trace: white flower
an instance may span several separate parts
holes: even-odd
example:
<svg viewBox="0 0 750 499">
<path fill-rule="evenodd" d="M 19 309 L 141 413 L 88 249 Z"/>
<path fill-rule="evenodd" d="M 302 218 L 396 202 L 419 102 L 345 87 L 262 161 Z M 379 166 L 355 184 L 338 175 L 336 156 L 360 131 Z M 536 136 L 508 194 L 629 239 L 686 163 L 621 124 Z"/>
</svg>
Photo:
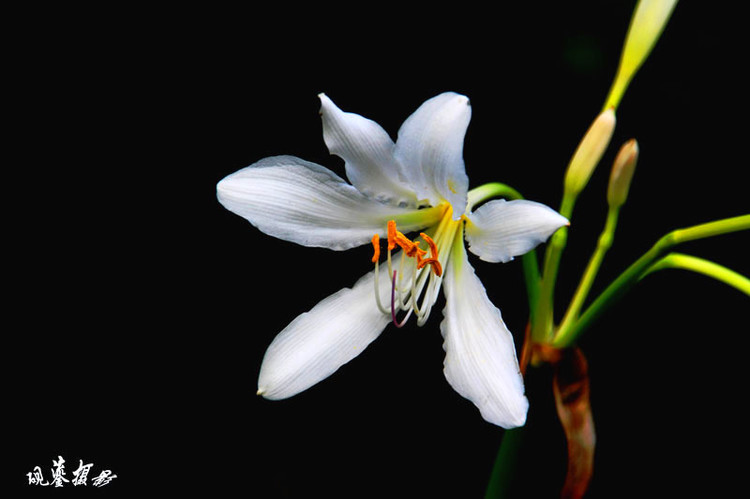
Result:
<svg viewBox="0 0 750 499">
<path fill-rule="evenodd" d="M 223 179 L 217 187 L 219 201 L 229 210 L 240 215 L 267 234 L 300 244 L 342 250 L 373 242 L 375 269 L 358 280 L 354 286 L 338 291 L 292 321 L 272 342 L 264 357 L 258 381 L 258 393 L 271 400 L 291 397 L 324 379 L 362 352 L 392 321 L 399 327 L 413 314 L 420 325 L 425 323 L 443 285 L 446 302 L 441 329 L 445 348 L 444 374 L 453 388 L 477 406 L 485 420 L 506 428 L 524 425 L 528 406 L 512 337 L 469 262 L 463 241 L 465 236 L 471 251 L 487 262 L 505 262 L 534 248 L 568 221 L 543 204 L 523 200 L 487 202 L 472 212 L 477 197 L 469 193 L 463 158 L 463 142 L 472 111 L 466 96 L 445 92 L 425 102 L 401 125 L 396 142 L 376 123 L 356 114 L 342 112 L 325 94 L 320 94 L 324 141 L 332 154 L 342 157 L 350 184 L 326 168 L 291 156 L 268 157 Z M 380 237 L 387 238 L 385 263 L 380 265 Z M 403 234 L 422 231 L 413 241 Z"/>
</svg>

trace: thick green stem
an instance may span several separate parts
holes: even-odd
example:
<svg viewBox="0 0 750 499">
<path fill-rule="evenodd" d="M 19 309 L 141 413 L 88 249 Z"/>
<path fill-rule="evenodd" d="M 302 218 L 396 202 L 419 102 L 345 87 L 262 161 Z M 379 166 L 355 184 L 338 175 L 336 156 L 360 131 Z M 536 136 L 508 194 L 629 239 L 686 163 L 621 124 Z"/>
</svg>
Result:
<svg viewBox="0 0 750 499">
<path fill-rule="evenodd" d="M 493 468 L 491 476 L 485 494 L 485 499 L 498 499 L 510 497 L 510 486 L 515 475 L 518 452 L 523 439 L 524 427 L 521 427 L 505 431 L 501 443 Z"/>
<path fill-rule="evenodd" d="M 650 267 L 675 245 L 690 241 L 742 230 L 750 230 L 750 215 L 743 215 L 677 230 L 671 232 L 661 238 L 653 247 L 637 260 L 606 288 L 586 310 L 579 319 L 566 327 L 558 329 L 553 345 L 559 348 L 569 346 L 621 297 L 633 287 Z"/>
</svg>

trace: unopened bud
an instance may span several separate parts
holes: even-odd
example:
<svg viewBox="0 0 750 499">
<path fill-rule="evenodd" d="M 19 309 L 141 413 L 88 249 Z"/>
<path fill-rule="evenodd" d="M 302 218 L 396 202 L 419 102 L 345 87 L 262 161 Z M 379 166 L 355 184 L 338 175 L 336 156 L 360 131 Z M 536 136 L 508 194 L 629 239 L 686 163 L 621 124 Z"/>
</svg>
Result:
<svg viewBox="0 0 750 499">
<path fill-rule="evenodd" d="M 610 178 L 607 195 L 607 199 L 610 207 L 617 208 L 624 204 L 626 200 L 639 155 L 639 148 L 636 139 L 631 139 L 622 146 L 615 159 L 613 165 Z"/>
<path fill-rule="evenodd" d="M 608 145 L 614 130 L 616 121 L 614 110 L 610 108 L 599 114 L 583 137 L 570 162 L 565 178 L 565 195 L 575 198 L 581 190 L 585 187 Z"/>
<path fill-rule="evenodd" d="M 633 77 L 646 59 L 659 38 L 671 15 L 677 0 L 639 0 L 633 14 L 623 48 L 617 73 L 604 107 L 617 107 L 625 91 Z"/>
</svg>

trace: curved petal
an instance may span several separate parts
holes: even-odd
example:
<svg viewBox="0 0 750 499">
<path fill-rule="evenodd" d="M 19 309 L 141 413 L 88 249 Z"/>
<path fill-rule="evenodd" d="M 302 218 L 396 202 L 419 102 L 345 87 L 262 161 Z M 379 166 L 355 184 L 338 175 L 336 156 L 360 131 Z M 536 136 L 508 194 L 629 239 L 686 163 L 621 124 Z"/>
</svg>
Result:
<svg viewBox="0 0 750 499">
<path fill-rule="evenodd" d="M 451 386 L 461 395 L 474 403 L 485 420 L 505 429 L 524 425 L 528 408 L 528 402 L 524 394 L 524 386 L 515 351 L 513 338 L 503 321 L 500 311 L 489 301 L 484 288 L 468 261 L 462 242 L 459 237 L 455 243 L 443 285 L 446 298 L 446 304 L 441 329 L 444 340 L 443 347 L 446 353 L 444 364 L 444 373 Z"/>
<path fill-rule="evenodd" d="M 426 226 L 440 214 L 426 210 L 414 210 L 383 204 L 368 198 L 328 169 L 292 156 L 277 156 L 267 158 L 226 177 L 217 185 L 217 195 L 220 202 L 229 210 L 243 217 L 267 234 L 303 245 L 342 250 L 369 243 L 374 233 L 385 234 L 387 221 L 393 219 L 407 223 L 402 230 L 417 230 Z"/>
<path fill-rule="evenodd" d="M 393 156 L 394 143 L 386 132 L 375 122 L 353 113 L 343 112 L 322 92 L 319 96 L 321 103 L 321 114 L 324 140 L 331 154 L 335 154 L 345 160 L 346 175 L 349 180 L 359 191 L 372 198 L 399 206 L 416 206 L 416 195 L 406 183 L 401 180 L 400 166 Z"/>
<path fill-rule="evenodd" d="M 454 219 L 459 219 L 464 213 L 467 200 L 468 181 L 463 158 L 463 146 L 464 138 L 471 116 L 471 108 L 467 97 L 451 92 L 447 92 L 427 100 L 405 121 L 399 131 L 394 154 L 396 158 L 403 166 L 404 174 L 420 200 L 427 199 L 433 206 L 444 200 L 449 202 L 453 207 Z"/>
<path fill-rule="evenodd" d="M 273 400 L 288 398 L 308 388 L 331 375 L 340 367 L 361 353 L 378 336 L 392 318 L 379 310 L 376 304 L 374 290 L 374 270 L 364 276 L 351 288 L 345 288 L 324 299 L 308 312 L 300 315 L 275 337 L 265 354 L 258 379 L 258 394 Z M 390 287 L 387 283 L 387 267 L 383 266 L 380 270 L 381 283 L 380 288 L 381 300 L 390 299 Z"/>
<path fill-rule="evenodd" d="M 524 200 L 494 200 L 483 205 L 469 216 L 469 221 L 466 225 L 466 238 L 469 243 L 469 249 L 482 260 L 490 262 L 506 262 L 533 249 L 539 244 L 545 241 L 559 228 L 569 223 L 567 219 L 545 205 L 536 202 Z"/>
</svg>

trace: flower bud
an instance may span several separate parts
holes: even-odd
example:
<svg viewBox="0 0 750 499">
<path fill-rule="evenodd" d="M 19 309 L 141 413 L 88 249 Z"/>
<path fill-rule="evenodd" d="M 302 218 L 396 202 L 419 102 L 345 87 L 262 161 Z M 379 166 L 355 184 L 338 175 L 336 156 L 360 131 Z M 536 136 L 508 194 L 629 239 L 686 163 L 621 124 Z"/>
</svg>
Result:
<svg viewBox="0 0 750 499">
<path fill-rule="evenodd" d="M 627 197 L 630 185 L 635 169 L 639 154 L 639 148 L 636 139 L 631 139 L 622 146 L 614 161 L 609 182 L 607 196 L 607 200 L 611 208 L 617 208 L 624 204 Z"/>
<path fill-rule="evenodd" d="M 677 0 L 639 0 L 632 17 L 622 51 L 617 73 L 606 102 L 605 108 L 617 108 L 622 97 L 632 78 L 646 59 L 660 36 L 669 19 Z"/>
<path fill-rule="evenodd" d="M 614 110 L 610 108 L 599 114 L 590 127 L 581 141 L 570 162 L 565 178 L 565 195 L 575 198 L 585 186 L 609 143 L 615 127 L 616 120 Z"/>
</svg>

